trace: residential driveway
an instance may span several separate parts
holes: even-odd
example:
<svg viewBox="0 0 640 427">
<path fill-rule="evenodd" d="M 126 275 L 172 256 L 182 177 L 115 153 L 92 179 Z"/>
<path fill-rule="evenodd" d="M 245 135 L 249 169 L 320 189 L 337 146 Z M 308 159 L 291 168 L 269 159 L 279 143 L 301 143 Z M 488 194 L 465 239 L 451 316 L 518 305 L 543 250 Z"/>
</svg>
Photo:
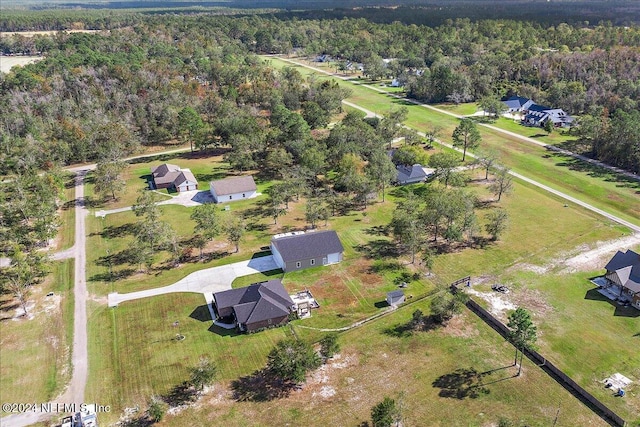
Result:
<svg viewBox="0 0 640 427">
<path fill-rule="evenodd" d="M 157 205 L 166 205 L 175 204 L 190 207 L 196 206 L 207 203 L 214 203 L 214 200 L 209 191 L 204 191 L 195 190 L 191 191 L 186 191 L 173 195 L 169 195 L 170 198 L 157 203 Z M 132 209 L 132 206 L 107 210 L 99 210 L 95 212 L 95 217 L 103 217 L 110 214 L 128 211 Z M 166 194 L 162 195 L 166 197 Z"/>
<path fill-rule="evenodd" d="M 276 264 L 272 255 L 212 268 L 201 270 L 190 274 L 184 278 L 173 284 L 168 286 L 124 294 L 114 293 L 108 295 L 108 303 L 109 307 L 114 307 L 122 302 L 159 295 L 177 292 L 191 292 L 204 294 L 207 302 L 211 302 L 210 295 L 215 292 L 231 289 L 231 284 L 235 278 L 276 269 L 280 268 Z"/>
</svg>

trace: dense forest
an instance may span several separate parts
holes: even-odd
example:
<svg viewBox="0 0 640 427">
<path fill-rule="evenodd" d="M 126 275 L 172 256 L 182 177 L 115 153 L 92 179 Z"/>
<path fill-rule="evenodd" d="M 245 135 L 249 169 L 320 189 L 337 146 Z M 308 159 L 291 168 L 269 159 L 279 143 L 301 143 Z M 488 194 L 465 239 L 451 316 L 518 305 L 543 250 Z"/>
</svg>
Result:
<svg viewBox="0 0 640 427">
<path fill-rule="evenodd" d="M 309 119 L 311 106 L 316 104 L 329 113 L 340 105 L 325 101 L 325 91 L 333 96 L 337 89 L 302 90 L 302 82 L 261 65 L 253 53 L 298 53 L 312 58 L 325 53 L 336 59 L 336 67 L 345 69 L 349 62 L 363 63 L 365 73 L 374 78 L 397 77 L 405 82 L 408 96 L 429 102 L 460 102 L 518 94 L 581 116 L 580 132 L 596 157 L 637 172 L 640 164 L 636 125 L 640 99 L 640 28 L 604 24 L 596 26 L 559 24 L 551 27 L 523 21 L 459 19 L 434 28 L 400 23 L 379 24 L 363 19 L 319 20 L 279 19 L 271 15 L 226 16 L 205 14 L 177 15 L 114 14 L 98 11 L 92 26 L 112 29 L 96 34 L 62 34 L 35 37 L 5 36 L 0 39 L 0 50 L 5 54 L 45 54 L 47 59 L 0 77 L 0 108 L 8 113 L 1 118 L 2 173 L 8 173 L 27 157 L 38 167 L 99 159 L 110 134 L 118 134 L 128 142 L 122 150 L 133 153 L 137 144 L 154 144 L 176 139 L 180 133 L 179 110 L 190 105 L 204 120 L 207 129 L 198 140 L 198 147 L 226 144 L 242 135 L 253 145 L 266 143 L 268 121 L 260 111 L 281 104 Z M 52 24 L 46 13 L 40 22 Z M 19 25 L 3 21 L 3 27 Z"/>
</svg>

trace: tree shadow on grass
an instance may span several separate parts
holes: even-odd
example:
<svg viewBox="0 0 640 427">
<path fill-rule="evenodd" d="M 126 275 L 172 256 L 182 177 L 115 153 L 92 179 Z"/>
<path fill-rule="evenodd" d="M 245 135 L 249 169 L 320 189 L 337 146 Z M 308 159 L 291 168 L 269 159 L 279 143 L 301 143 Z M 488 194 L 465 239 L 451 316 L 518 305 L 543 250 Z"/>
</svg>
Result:
<svg viewBox="0 0 640 427">
<path fill-rule="evenodd" d="M 383 333 L 389 336 L 400 338 L 409 336 L 416 332 L 426 332 L 445 326 L 442 324 L 435 322 L 431 316 L 422 316 L 422 318 L 418 321 L 413 320 L 384 329 Z"/>
<path fill-rule="evenodd" d="M 365 229 L 364 232 L 369 235 L 378 236 L 388 236 L 390 231 L 390 227 L 387 225 L 377 225 L 379 226 L 375 226 Z"/>
<path fill-rule="evenodd" d="M 127 268 L 125 269 L 121 269 L 114 271 L 110 274 L 109 272 L 100 273 L 92 275 L 88 280 L 92 282 L 107 282 L 116 281 L 127 278 L 133 275 L 139 271 L 133 268 Z"/>
<path fill-rule="evenodd" d="M 263 369 L 257 371 L 250 375 L 234 380 L 231 384 L 231 389 L 233 394 L 233 398 L 238 401 L 263 402 L 271 401 L 277 399 L 287 397 L 293 389 L 299 388 L 297 384 L 287 381 L 283 381 L 275 376 L 268 369 Z"/>
<path fill-rule="evenodd" d="M 130 259 L 134 259 L 132 252 L 136 250 L 132 248 L 128 248 L 121 251 L 100 257 L 95 262 L 97 266 L 107 267 L 121 265 L 130 263 Z"/>
<path fill-rule="evenodd" d="M 394 257 L 398 257 L 400 254 L 398 250 L 397 245 L 393 242 L 389 240 L 383 239 L 378 239 L 369 242 L 363 245 L 359 245 L 354 248 L 358 251 L 362 253 L 368 258 L 372 259 L 376 259 Z"/>
<path fill-rule="evenodd" d="M 170 407 L 176 407 L 192 403 L 197 399 L 198 394 L 196 390 L 189 382 L 185 381 L 173 387 L 166 395 L 162 396 L 162 400 L 166 402 Z"/>
<path fill-rule="evenodd" d="M 434 380 L 432 384 L 433 388 L 440 388 L 439 397 L 453 398 L 461 400 L 468 398 L 474 399 L 491 392 L 483 386 L 481 380 L 484 374 L 478 372 L 473 368 L 466 369 L 461 368 L 451 373 L 443 375 Z"/>
<path fill-rule="evenodd" d="M 136 231 L 136 224 L 132 223 L 127 223 L 120 226 L 112 226 L 112 225 L 105 227 L 103 231 L 99 234 L 104 238 L 115 238 L 122 237 L 126 235 L 134 235 Z"/>
</svg>

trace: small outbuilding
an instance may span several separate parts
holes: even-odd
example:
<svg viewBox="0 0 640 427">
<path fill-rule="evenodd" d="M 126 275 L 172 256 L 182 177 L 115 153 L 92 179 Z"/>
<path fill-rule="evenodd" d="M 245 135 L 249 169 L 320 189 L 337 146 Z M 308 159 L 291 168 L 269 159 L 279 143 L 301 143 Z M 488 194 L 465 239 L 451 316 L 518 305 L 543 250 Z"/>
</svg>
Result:
<svg viewBox="0 0 640 427">
<path fill-rule="evenodd" d="M 216 203 L 220 203 L 233 201 L 256 197 L 257 195 L 257 188 L 253 177 L 249 175 L 250 176 L 244 176 L 228 178 L 210 182 L 210 192 Z"/>
<path fill-rule="evenodd" d="M 390 307 L 391 306 L 396 306 L 401 304 L 405 302 L 406 298 L 404 292 L 401 290 L 393 290 L 395 291 L 388 292 L 387 295 L 386 300 Z"/>
<path fill-rule="evenodd" d="M 334 264 L 342 261 L 344 249 L 342 244 L 336 232 L 332 230 L 326 230 L 324 231 L 294 232 L 281 234 L 272 237 L 270 246 L 275 262 L 283 271 L 288 272 L 316 266 Z"/>
</svg>

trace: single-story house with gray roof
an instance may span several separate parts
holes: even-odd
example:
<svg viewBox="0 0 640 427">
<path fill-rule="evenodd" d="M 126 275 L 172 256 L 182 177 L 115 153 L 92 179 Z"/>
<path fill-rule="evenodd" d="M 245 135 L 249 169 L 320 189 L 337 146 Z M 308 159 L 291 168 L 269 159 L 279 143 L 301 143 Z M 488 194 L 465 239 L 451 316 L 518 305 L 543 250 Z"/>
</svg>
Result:
<svg viewBox="0 0 640 427">
<path fill-rule="evenodd" d="M 257 193 L 257 188 L 253 177 L 249 175 L 250 176 L 244 176 L 227 178 L 210 182 L 210 192 L 216 203 L 220 203 L 239 200 L 256 197 Z"/>
<path fill-rule="evenodd" d="M 633 306 L 640 309 L 640 255 L 632 250 L 628 250 L 625 252 L 618 251 L 605 267 L 606 271 L 606 278 L 610 284 L 620 288 L 620 296 L 624 296 L 628 298 Z"/>
<path fill-rule="evenodd" d="M 166 163 L 151 169 L 154 187 L 157 189 L 168 188 L 174 188 L 177 192 L 197 190 L 198 186 L 197 180 L 193 174 L 189 169 L 182 169 L 178 166 Z"/>
<path fill-rule="evenodd" d="M 246 287 L 217 292 L 213 294 L 213 307 L 218 319 L 225 323 L 235 323 L 238 330 L 244 332 L 250 332 L 265 328 L 283 325 L 288 322 L 290 313 L 294 311 L 294 303 L 279 279 L 252 284 Z"/>
<path fill-rule="evenodd" d="M 414 183 L 423 182 L 429 178 L 433 173 L 435 169 L 431 169 L 425 168 L 419 164 L 415 164 L 411 166 L 399 165 L 396 167 L 397 173 L 396 182 L 401 185 L 409 184 Z"/>
<path fill-rule="evenodd" d="M 342 261 L 344 249 L 342 244 L 336 232 L 332 230 L 325 230 L 323 231 L 295 232 L 277 235 L 272 237 L 270 246 L 275 262 L 283 271 L 288 272 L 316 266 L 334 264 Z"/>
</svg>

